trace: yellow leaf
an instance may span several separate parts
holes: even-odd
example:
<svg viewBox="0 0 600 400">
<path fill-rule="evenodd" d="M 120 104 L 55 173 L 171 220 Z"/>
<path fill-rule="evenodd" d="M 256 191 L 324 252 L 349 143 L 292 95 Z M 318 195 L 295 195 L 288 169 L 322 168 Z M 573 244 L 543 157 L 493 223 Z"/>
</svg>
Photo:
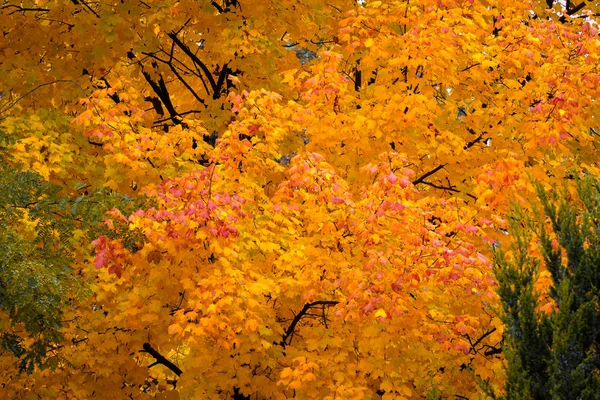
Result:
<svg viewBox="0 0 600 400">
<path fill-rule="evenodd" d="M 284 379 L 289 378 L 293 376 L 293 371 L 291 368 L 287 367 L 283 369 L 282 369 L 279 375 L 280 377 L 280 378 Z"/>
<path fill-rule="evenodd" d="M 252 319 L 248 320 L 247 320 L 245 325 L 247 329 L 254 332 L 255 331 L 258 329 L 258 324 L 256 320 Z"/>
<path fill-rule="evenodd" d="M 303 386 L 302 385 L 301 381 L 297 380 L 293 380 L 288 386 L 289 389 L 299 389 Z"/>
<path fill-rule="evenodd" d="M 174 325 L 170 325 L 168 329 L 168 333 L 172 335 L 176 335 L 182 332 L 182 327 L 176 324 L 172 324 Z"/>
<path fill-rule="evenodd" d="M 316 380 L 316 376 L 312 373 L 308 372 L 302 376 L 302 382 L 305 382 L 312 381 Z"/>
<path fill-rule="evenodd" d="M 383 381 L 380 385 L 380 389 L 386 392 L 390 392 L 394 387 L 394 386 L 391 381 L 386 379 L 387 380 L 383 380 Z"/>
<path fill-rule="evenodd" d="M 340 371 L 333 373 L 333 380 L 337 382 L 338 384 L 344 381 L 345 379 L 345 374 L 342 372 L 338 372 Z"/>
</svg>

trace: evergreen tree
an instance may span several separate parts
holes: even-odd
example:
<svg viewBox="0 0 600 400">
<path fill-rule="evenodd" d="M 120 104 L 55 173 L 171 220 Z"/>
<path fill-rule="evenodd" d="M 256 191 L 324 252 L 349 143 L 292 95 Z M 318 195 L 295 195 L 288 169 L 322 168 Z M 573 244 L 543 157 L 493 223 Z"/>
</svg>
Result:
<svg viewBox="0 0 600 400">
<path fill-rule="evenodd" d="M 498 250 L 496 260 L 496 275 L 499 283 L 498 292 L 502 306 L 502 317 L 506 326 L 505 337 L 505 352 L 507 363 L 506 399 L 598 399 L 600 395 L 600 308 L 599 301 L 600 273 L 600 183 L 588 177 L 577 182 L 577 196 L 570 196 L 567 190 L 560 193 L 546 191 L 541 186 L 537 188 L 542 211 L 535 214 L 533 221 L 522 208 L 514 213 L 511 232 L 514 236 L 514 245 L 510 254 Z M 534 289 L 539 270 L 543 265 L 551 274 L 552 280 L 549 295 L 555 304 L 555 310 L 548 314 L 539 310 L 540 296 Z M 535 257 L 530 250 L 531 243 L 536 243 L 541 251 L 541 259 Z"/>
</svg>

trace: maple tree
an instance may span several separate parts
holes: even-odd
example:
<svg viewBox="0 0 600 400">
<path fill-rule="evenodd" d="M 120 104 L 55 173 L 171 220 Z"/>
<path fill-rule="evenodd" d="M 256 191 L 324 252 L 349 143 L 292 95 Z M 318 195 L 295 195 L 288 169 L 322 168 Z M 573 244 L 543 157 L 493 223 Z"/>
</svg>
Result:
<svg viewBox="0 0 600 400">
<path fill-rule="evenodd" d="M 0 213 L 3 225 L 15 233 L 0 243 L 31 240 L 25 258 L 35 255 L 45 278 L 54 276 L 47 260 L 63 250 L 57 242 L 47 248 L 42 229 L 49 214 L 66 231 L 53 233 L 52 240 L 71 236 L 65 279 L 87 288 L 87 295 L 70 296 L 68 285 L 51 288 L 53 310 L 37 313 L 56 320 L 56 336 L 42 334 L 32 326 L 37 310 L 21 318 L 3 303 L 2 330 L 19 344 L 19 350 L 0 355 L 2 386 L 8 397 L 104 398 L 113 393 L 130 398 L 352 398 L 481 397 L 477 379 L 500 393 L 503 387 L 502 320 L 492 313 L 498 302 L 489 246 L 504 246 L 512 239 L 506 217 L 510 201 L 521 203 L 536 193 L 532 178 L 548 189 L 573 175 L 597 175 L 596 152 L 599 42 L 594 4 L 488 1 L 349 1 L 191 1 L 99 2 L 55 0 L 4 2 L 0 7 L 4 34 L 0 39 L 0 120 L 7 171 L 34 177 L 35 186 L 54 188 L 20 204 L 4 193 L 0 205 L 26 205 L 12 220 Z M 33 352 L 36 337 L 47 340 L 48 351 Z M 11 294 L 12 308 L 21 312 L 28 303 Z M 74 203 L 84 208 L 67 213 L 53 207 Z M 549 272 L 541 272 L 540 291 L 548 286 Z M 29 206 L 31 202 L 49 205 L 42 212 Z M 9 272 L 21 268 L 12 262 L 1 266 Z M 20 374 L 15 355 L 30 374 Z M 37 353 L 36 363 L 23 358 Z M 3 289 L 10 282 L 0 274 Z"/>
</svg>

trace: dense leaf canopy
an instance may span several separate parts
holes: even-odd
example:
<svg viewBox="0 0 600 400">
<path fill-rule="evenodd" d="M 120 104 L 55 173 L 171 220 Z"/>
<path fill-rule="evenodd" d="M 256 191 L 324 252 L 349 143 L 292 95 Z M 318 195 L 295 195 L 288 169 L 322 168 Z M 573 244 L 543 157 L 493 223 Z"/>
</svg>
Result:
<svg viewBox="0 0 600 400">
<path fill-rule="evenodd" d="M 527 207 L 536 192 L 532 179 L 549 190 L 577 176 L 598 175 L 597 141 L 600 86 L 597 4 L 494 0 L 352 1 L 193 0 L 171 1 L 3 0 L 0 4 L 0 158 L 2 169 L 0 180 L 0 324 L 4 352 L 0 354 L 0 394 L 7 398 L 319 398 L 483 398 L 476 380 L 501 393 L 504 387 L 503 332 L 491 255 L 493 247 L 507 248 L 513 237 L 506 217 L 512 201 Z M 536 283 L 541 308 L 551 313 L 550 271 L 542 270 Z"/>
</svg>

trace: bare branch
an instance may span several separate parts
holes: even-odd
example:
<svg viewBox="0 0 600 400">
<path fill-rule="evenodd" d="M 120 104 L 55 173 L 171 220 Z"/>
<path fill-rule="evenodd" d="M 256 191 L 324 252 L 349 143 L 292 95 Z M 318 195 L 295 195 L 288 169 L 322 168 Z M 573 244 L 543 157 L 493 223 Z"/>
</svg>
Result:
<svg viewBox="0 0 600 400">
<path fill-rule="evenodd" d="M 79 2 L 94 15 L 97 17 L 95 18 L 101 18 L 99 14 L 88 4 L 83 0 L 74 0 L 72 1 L 76 4 L 80 3 Z"/>
<path fill-rule="evenodd" d="M 186 45 L 178 38 L 176 33 L 173 32 L 168 34 L 168 35 L 173 41 L 196 65 L 200 67 L 206 76 L 213 91 L 213 97 L 216 95 L 217 85 L 211 72 L 208 68 Z"/>
<path fill-rule="evenodd" d="M 451 192 L 455 192 L 459 193 L 461 191 L 452 186 L 447 186 L 437 185 L 427 181 L 421 181 L 420 183 L 427 185 L 436 189 L 449 191 Z"/>
<path fill-rule="evenodd" d="M 464 146 L 464 150 L 466 150 L 470 148 L 479 142 L 483 139 L 483 133 L 478 136 L 478 137 L 473 140 L 469 142 Z"/>
<path fill-rule="evenodd" d="M 34 88 L 30 90 L 0 110 L 0 115 L 1 115 L 13 108 L 17 103 L 34 92 L 43 87 L 51 85 L 57 83 L 62 83 L 64 82 L 71 83 L 78 86 L 87 97 L 87 94 L 83 88 L 75 80 L 71 80 L 59 79 L 60 80 L 55 80 L 47 83 L 41 84 Z"/>
<path fill-rule="evenodd" d="M 152 53 L 143 52 L 142 54 L 146 55 L 151 58 L 167 65 L 168 65 L 171 70 L 176 77 L 196 99 L 199 102 L 206 107 L 205 101 L 201 98 L 199 96 L 196 92 L 176 69 L 173 64 L 173 53 L 171 52 L 169 60 L 164 60 L 156 56 Z"/>
<path fill-rule="evenodd" d="M 290 325 L 286 330 L 282 337 L 280 344 L 283 348 L 292 343 L 291 342 L 297 325 L 303 317 L 307 315 L 310 309 L 314 307 L 322 306 L 323 310 L 323 317 L 324 313 L 325 306 L 331 306 L 336 305 L 340 302 L 336 301 L 316 301 L 312 303 L 306 303 L 300 312 L 296 314 L 292 321 Z"/>
<path fill-rule="evenodd" d="M 36 8 L 24 7 L 12 4 L 3 4 L 0 8 L 1 9 L 6 9 L 13 8 L 15 9 L 8 14 L 11 15 L 18 12 L 24 13 L 25 12 L 34 12 L 45 13 L 50 12 L 50 9 L 44 8 Z"/>
<path fill-rule="evenodd" d="M 571 16 L 575 14 L 584 8 L 586 4 L 585 1 L 583 1 L 578 5 L 573 7 L 572 8 L 569 0 L 567 0 L 566 5 L 566 9 L 567 15 Z"/>
<path fill-rule="evenodd" d="M 173 363 L 167 359 L 155 349 L 148 343 L 143 343 L 143 350 L 140 350 L 140 352 L 145 352 L 149 354 L 157 360 L 148 367 L 151 367 L 160 364 L 168 368 L 178 376 L 180 376 L 183 371 L 177 366 Z"/>
<path fill-rule="evenodd" d="M 482 63 L 477 63 L 473 64 L 469 66 L 462 69 L 461 72 L 463 72 L 467 71 L 472 68 L 481 64 Z"/>
<path fill-rule="evenodd" d="M 430 171 L 422 175 L 416 179 L 411 184 L 416 185 L 420 183 L 428 183 L 423 180 L 434 174 L 446 166 L 448 164 L 441 164 L 436 167 Z"/>
</svg>

